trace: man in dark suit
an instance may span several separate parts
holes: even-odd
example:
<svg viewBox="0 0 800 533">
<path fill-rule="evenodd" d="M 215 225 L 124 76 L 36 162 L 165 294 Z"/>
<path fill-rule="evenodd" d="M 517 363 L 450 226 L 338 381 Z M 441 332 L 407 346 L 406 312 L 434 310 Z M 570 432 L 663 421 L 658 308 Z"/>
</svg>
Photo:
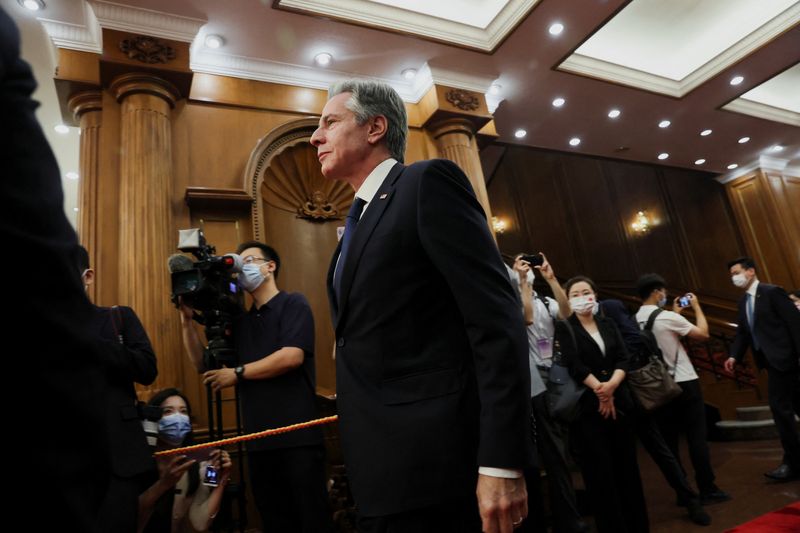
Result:
<svg viewBox="0 0 800 533">
<path fill-rule="evenodd" d="M 407 130 L 405 107 L 397 93 L 387 85 L 353 80 L 334 87 L 310 142 L 316 147 L 324 176 L 348 182 L 357 193 L 342 238 L 331 262 L 328 284 L 337 345 L 337 398 L 340 430 L 348 476 L 358 510 L 360 531 L 403 532 L 478 531 L 482 518 L 484 531 L 509 531 L 527 515 L 526 493 L 522 470 L 532 459 L 533 449 L 529 434 L 529 377 L 525 331 L 518 304 L 484 214 L 465 175 L 452 161 L 434 160 L 402 166 Z"/>
<path fill-rule="evenodd" d="M 92 531 L 109 476 L 101 378 L 98 353 L 92 344 L 87 322 L 91 315 L 91 306 L 75 273 L 73 254 L 78 240 L 64 213 L 60 174 L 53 154 L 34 113 L 39 104 L 30 97 L 36 86 L 30 67 L 20 56 L 19 32 L 10 17 L 0 7 L 0 117 L 0 160 L 1 164 L 0 195 L 4 203 L 0 215 L 0 243 L 10 254 L 4 261 L 4 301 L 8 308 L 3 320 L 6 373 L 16 385 L 18 405 L 6 409 L 5 427 L 10 429 L 11 448 L 23 453 L 12 456 L 3 477 L 13 486 L 9 508 L 25 521 L 21 529 Z M 21 262 L 13 260 L 14 255 L 27 258 Z"/>
<path fill-rule="evenodd" d="M 129 532 L 136 531 L 139 495 L 157 479 L 156 464 L 152 456 L 154 449 L 148 445 L 142 422 L 143 414 L 139 407 L 134 382 L 144 385 L 151 385 L 157 377 L 157 361 L 149 339 L 138 317 L 132 309 L 124 306 L 102 307 L 94 305 L 89 325 L 101 355 L 102 367 L 106 388 L 105 408 L 112 473 L 98 520 L 98 529 L 102 531 Z M 78 246 L 76 252 L 76 266 L 80 277 L 86 289 L 94 282 L 95 272 L 89 262 L 89 254 L 84 247 Z"/>
<path fill-rule="evenodd" d="M 758 367 L 767 369 L 769 403 L 784 451 L 783 463 L 776 469 L 764 475 L 779 482 L 800 478 L 800 436 L 794 414 L 800 415 L 800 315 L 783 288 L 758 281 L 754 260 L 748 257 L 741 257 L 728 264 L 733 283 L 746 292 L 739 303 L 738 326 L 736 336 L 731 348 L 731 357 L 724 362 L 726 370 L 732 373 L 736 363 L 741 362 L 749 346 Z"/>
</svg>

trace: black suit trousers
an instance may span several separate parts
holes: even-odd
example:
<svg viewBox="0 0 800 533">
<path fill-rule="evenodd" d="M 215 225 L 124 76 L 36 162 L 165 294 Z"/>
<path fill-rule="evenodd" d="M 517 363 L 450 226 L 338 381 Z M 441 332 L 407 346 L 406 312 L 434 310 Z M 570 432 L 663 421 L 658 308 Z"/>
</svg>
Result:
<svg viewBox="0 0 800 533">
<path fill-rule="evenodd" d="M 767 368 L 768 376 L 768 396 L 770 408 L 779 434 L 784 453 L 783 462 L 788 465 L 796 472 L 800 472 L 800 434 L 794 415 L 800 416 L 800 371 L 796 369 L 788 371 L 780 371 L 768 364 Z"/>
</svg>

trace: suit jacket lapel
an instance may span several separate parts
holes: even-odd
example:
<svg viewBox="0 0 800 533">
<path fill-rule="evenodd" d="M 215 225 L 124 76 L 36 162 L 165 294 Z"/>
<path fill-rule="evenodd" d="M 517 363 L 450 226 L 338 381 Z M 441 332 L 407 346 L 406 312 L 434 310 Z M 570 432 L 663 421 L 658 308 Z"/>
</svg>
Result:
<svg viewBox="0 0 800 533">
<path fill-rule="evenodd" d="M 391 200 L 393 195 L 394 183 L 406 166 L 398 163 L 392 168 L 373 198 L 368 205 L 359 223 L 350 243 L 346 259 L 341 271 L 342 277 L 340 291 L 340 300 L 338 304 L 337 327 L 338 319 L 344 315 L 352 282 L 361 256 L 365 246 Z"/>
<path fill-rule="evenodd" d="M 338 243 L 329 266 L 327 277 L 327 289 L 332 321 L 335 330 L 338 319 L 338 306 L 333 286 L 334 274 L 338 258 L 340 254 L 342 245 L 341 239 L 339 239 Z"/>
</svg>

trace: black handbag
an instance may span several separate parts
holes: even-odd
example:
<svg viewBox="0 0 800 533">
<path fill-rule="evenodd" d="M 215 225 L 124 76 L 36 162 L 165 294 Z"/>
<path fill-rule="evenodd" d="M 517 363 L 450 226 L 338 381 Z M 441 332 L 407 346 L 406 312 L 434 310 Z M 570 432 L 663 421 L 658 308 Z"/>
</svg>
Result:
<svg viewBox="0 0 800 533">
<path fill-rule="evenodd" d="M 580 400 L 587 389 L 582 383 L 578 383 L 570 376 L 568 367 L 562 365 L 562 351 L 559 343 L 556 343 L 553 363 L 549 371 L 545 395 L 546 404 L 551 417 L 569 423 L 574 421 L 580 415 Z M 577 351 L 577 344 L 574 333 L 569 323 L 565 321 L 560 321 L 568 330 L 574 346 Z"/>
<path fill-rule="evenodd" d="M 662 359 L 662 353 L 652 332 L 652 328 L 656 317 L 664 310 L 656 309 L 651 314 L 642 332 L 643 343 L 649 353 L 647 363 L 639 369 L 629 371 L 626 376 L 630 388 L 642 409 L 649 412 L 654 410 L 668 403 L 681 394 L 682 390 L 668 370 Z M 675 365 L 677 365 L 678 354 L 676 352 Z"/>
</svg>

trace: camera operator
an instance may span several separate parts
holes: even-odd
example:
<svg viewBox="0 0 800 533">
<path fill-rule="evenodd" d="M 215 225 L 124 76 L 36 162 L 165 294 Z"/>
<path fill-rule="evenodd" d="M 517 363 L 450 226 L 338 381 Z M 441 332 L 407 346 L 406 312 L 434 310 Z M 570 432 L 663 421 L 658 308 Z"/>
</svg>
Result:
<svg viewBox="0 0 800 533">
<path fill-rule="evenodd" d="M 105 412 L 112 470 L 112 477 L 105 494 L 98 521 L 99 531 L 134 532 L 136 527 L 138 495 L 152 482 L 156 469 L 143 427 L 134 382 L 146 385 L 153 383 L 157 375 L 156 357 L 144 328 L 133 310 L 125 306 L 104 307 L 94 306 L 89 326 L 101 356 L 106 393 Z M 90 266 L 88 253 L 84 247 L 78 247 L 76 251 L 77 268 L 86 291 L 94 281 L 95 272 Z"/>
<path fill-rule="evenodd" d="M 235 368 L 206 368 L 203 359 L 203 344 L 192 323 L 193 309 L 181 304 L 181 316 L 184 345 L 197 370 L 203 374 L 203 381 L 215 391 L 237 384 L 241 399 L 244 431 L 248 433 L 297 423 L 316 418 L 314 350 L 314 323 L 310 306 L 302 294 L 279 291 L 276 282 L 281 262 L 276 250 L 262 243 L 251 240 L 240 245 L 236 251 L 243 257 L 242 271 L 238 277 L 238 284 L 252 296 L 253 304 L 249 311 L 236 318 L 233 323 L 233 339 L 238 362 Z M 247 442 L 249 471 L 252 490 L 265 532 L 325 532 L 331 529 L 324 470 L 324 453 L 321 429 L 314 427 Z"/>
</svg>

